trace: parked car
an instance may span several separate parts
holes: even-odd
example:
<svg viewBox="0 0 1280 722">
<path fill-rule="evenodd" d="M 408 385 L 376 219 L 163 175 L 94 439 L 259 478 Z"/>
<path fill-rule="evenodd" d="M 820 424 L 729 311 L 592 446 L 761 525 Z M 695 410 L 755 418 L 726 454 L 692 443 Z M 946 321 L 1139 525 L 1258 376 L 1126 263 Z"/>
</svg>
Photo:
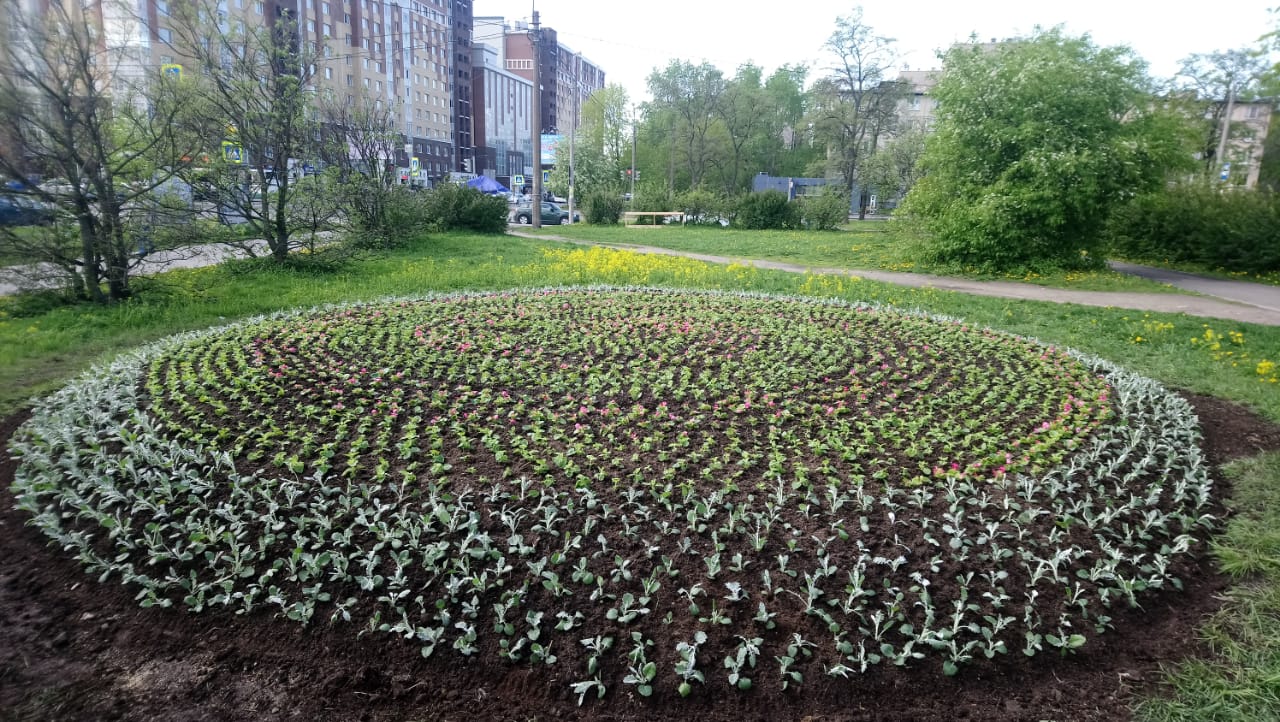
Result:
<svg viewBox="0 0 1280 722">
<path fill-rule="evenodd" d="M 570 216 L 568 211 L 563 209 L 557 204 L 543 201 L 541 205 L 541 223 L 545 225 L 563 224 L 570 224 Z M 531 223 L 532 217 L 532 205 L 527 203 L 518 206 L 514 215 L 515 222 L 522 225 Z M 575 210 L 573 214 L 573 223 L 581 222 L 581 214 Z"/>
<path fill-rule="evenodd" d="M 51 223 L 55 220 L 57 213 L 54 209 L 44 204 L 26 197 L 5 194 L 0 196 L 0 226 L 19 226 L 42 225 Z"/>
</svg>

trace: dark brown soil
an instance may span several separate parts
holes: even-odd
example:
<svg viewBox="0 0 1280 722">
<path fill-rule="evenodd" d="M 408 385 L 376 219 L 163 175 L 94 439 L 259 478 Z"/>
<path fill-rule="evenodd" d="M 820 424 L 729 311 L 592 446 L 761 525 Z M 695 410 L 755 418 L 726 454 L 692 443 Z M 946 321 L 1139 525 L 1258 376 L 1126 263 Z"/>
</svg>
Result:
<svg viewBox="0 0 1280 722">
<path fill-rule="evenodd" d="M 849 681 L 807 674 L 802 695 L 726 692 L 683 699 L 658 692 L 648 700 L 617 691 L 578 707 L 567 681 L 527 667 L 471 664 L 443 654 L 423 661 L 416 648 L 384 635 L 355 639 L 349 629 L 304 628 L 266 614 L 251 617 L 138 608 L 132 593 L 113 581 L 100 585 L 25 523 L 8 490 L 15 464 L 0 457 L 0 720 L 498 720 L 553 719 L 628 720 L 1117 720 L 1126 719 L 1133 694 L 1158 684 L 1159 665 L 1199 651 L 1195 627 L 1217 607 L 1226 582 L 1205 558 L 1185 591 L 1145 598 L 1144 610 L 1115 619 L 1116 631 L 1093 637 L 1079 654 L 1056 659 L 1042 653 L 1029 663 L 1016 654 L 998 664 L 966 668 L 955 678 L 941 678 L 936 668 L 890 669 Z M 1280 447 L 1280 427 L 1240 407 L 1211 397 L 1188 395 L 1203 422 L 1208 456 L 1216 464 Z M 24 417 L 20 415 L 0 421 L 0 448 Z"/>
</svg>

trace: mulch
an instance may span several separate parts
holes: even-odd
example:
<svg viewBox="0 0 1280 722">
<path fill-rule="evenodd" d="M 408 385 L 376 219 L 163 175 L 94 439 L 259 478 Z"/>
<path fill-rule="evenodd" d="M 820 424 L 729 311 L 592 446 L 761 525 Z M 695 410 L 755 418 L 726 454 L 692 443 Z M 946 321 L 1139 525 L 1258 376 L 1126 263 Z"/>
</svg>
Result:
<svg viewBox="0 0 1280 722">
<path fill-rule="evenodd" d="M 857 679 L 806 678 L 802 693 L 763 694 L 731 691 L 684 698 L 660 691 L 647 700 L 616 689 L 579 707 L 566 681 L 524 666 L 468 662 L 448 654 L 422 660 L 416 647 L 383 634 L 355 638 L 350 629 L 304 628 L 266 613 L 248 616 L 138 608 L 131 591 L 112 581 L 100 585 L 26 523 L 8 490 L 16 464 L 0 457 L 0 720 L 417 720 L 687 720 L 991 720 L 1124 720 L 1136 694 L 1160 694 L 1160 665 L 1206 652 L 1197 640 L 1197 626 L 1217 609 L 1228 583 L 1205 557 L 1182 593 L 1168 592 L 1146 598 L 1142 609 L 1115 617 L 1116 631 L 1093 637 L 1081 651 L 1065 658 L 1042 654 L 1030 661 L 1019 654 L 965 669 L 953 679 L 939 676 L 936 667 L 881 670 Z M 1246 409 L 1212 397 L 1186 394 L 1202 420 L 1207 456 L 1214 465 L 1280 448 L 1280 427 Z M 0 420 L 0 446 L 26 417 L 19 414 Z"/>
</svg>

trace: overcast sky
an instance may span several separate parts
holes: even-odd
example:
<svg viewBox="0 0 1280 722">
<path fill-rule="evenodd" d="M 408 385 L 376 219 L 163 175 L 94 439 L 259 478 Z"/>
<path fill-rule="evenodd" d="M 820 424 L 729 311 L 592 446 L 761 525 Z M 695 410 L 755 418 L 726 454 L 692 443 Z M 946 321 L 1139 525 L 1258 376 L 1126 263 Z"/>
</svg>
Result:
<svg viewBox="0 0 1280 722">
<path fill-rule="evenodd" d="M 646 77 L 656 68 L 664 68 L 670 60 L 708 61 L 729 75 L 749 60 L 764 68 L 766 75 L 785 63 L 811 65 L 810 81 L 827 65 L 822 48 L 839 16 L 850 14 L 858 4 L 840 0 L 808 0 L 773 2 L 717 2 L 709 0 L 536 0 L 542 26 L 556 29 L 559 41 L 604 68 L 607 82 L 623 85 L 636 103 L 647 98 Z M 1089 33 L 1098 45 L 1128 45 L 1149 63 L 1152 75 L 1171 78 L 1186 55 L 1255 46 L 1258 37 L 1276 26 L 1268 7 L 1280 0 L 1214 0 L 1205 3 L 1183 4 L 1160 0 L 984 0 L 910 0 L 906 2 L 864 5 L 863 20 L 879 35 L 894 38 L 902 59 L 898 65 L 918 69 L 939 67 L 936 52 L 975 33 L 982 41 L 1028 34 L 1036 26 L 1064 25 L 1069 34 Z M 504 16 L 508 22 L 531 19 L 534 0 L 474 0 L 475 16 Z"/>
</svg>

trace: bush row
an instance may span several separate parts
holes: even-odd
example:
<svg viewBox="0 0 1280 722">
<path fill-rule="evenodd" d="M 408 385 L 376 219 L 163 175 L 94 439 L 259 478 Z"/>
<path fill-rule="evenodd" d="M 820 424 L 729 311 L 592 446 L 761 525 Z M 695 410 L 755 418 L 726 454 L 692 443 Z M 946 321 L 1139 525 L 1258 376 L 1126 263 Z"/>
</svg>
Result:
<svg viewBox="0 0 1280 722">
<path fill-rule="evenodd" d="M 850 207 L 849 196 L 841 191 L 828 191 L 790 202 L 786 195 L 778 191 L 751 193 L 739 198 L 727 198 L 703 189 L 694 189 L 680 194 L 649 193 L 636 196 L 632 208 L 637 211 L 678 211 L 684 213 L 686 225 L 729 226 L 755 230 L 770 229 L 789 229 L 834 230 L 847 221 Z M 602 192 L 588 195 L 583 201 L 588 222 L 594 224 L 617 224 L 625 209 L 625 202 L 614 195 Z M 645 225 L 654 223 L 654 217 L 642 217 L 636 222 Z"/>
<path fill-rule="evenodd" d="M 1107 240 L 1112 254 L 1139 261 L 1198 264 L 1240 272 L 1263 273 L 1280 271 L 1280 195 L 1267 191 L 1227 191 L 1201 184 L 1180 186 L 1137 197 L 1114 212 L 1107 227 Z"/>
</svg>

